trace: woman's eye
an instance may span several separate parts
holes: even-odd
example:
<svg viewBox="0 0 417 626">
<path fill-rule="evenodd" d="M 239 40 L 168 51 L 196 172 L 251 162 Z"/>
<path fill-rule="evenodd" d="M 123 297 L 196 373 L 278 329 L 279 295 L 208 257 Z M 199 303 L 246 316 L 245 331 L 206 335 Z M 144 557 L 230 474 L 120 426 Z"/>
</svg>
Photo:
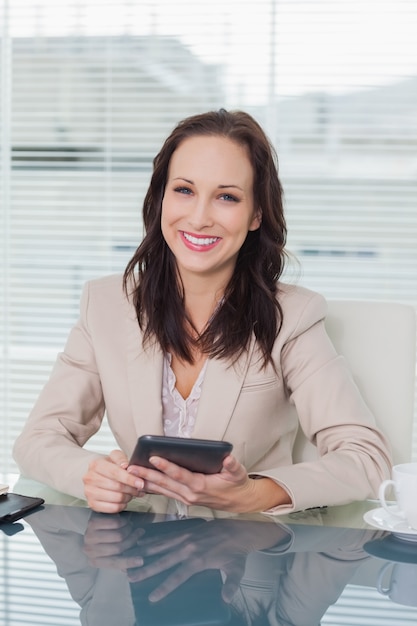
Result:
<svg viewBox="0 0 417 626">
<path fill-rule="evenodd" d="M 192 193 L 191 189 L 190 189 L 186 187 L 180 186 L 181 187 L 176 187 L 174 190 L 175 192 L 180 193 L 187 195 L 191 194 Z"/>
<path fill-rule="evenodd" d="M 225 193 L 220 196 L 220 198 L 226 201 L 231 202 L 236 202 L 240 201 L 234 196 L 230 194 Z"/>
</svg>

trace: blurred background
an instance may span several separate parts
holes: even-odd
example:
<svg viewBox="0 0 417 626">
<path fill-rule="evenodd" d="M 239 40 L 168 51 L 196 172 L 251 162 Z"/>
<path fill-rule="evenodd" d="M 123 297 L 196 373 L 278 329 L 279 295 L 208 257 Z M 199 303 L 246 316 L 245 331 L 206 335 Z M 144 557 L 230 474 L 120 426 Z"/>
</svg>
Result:
<svg viewBox="0 0 417 626">
<path fill-rule="evenodd" d="M 9 452 L 78 314 L 80 291 L 85 280 L 122 270 L 142 237 L 141 204 L 150 177 L 153 158 L 176 122 L 188 115 L 220 107 L 246 109 L 263 125 L 278 152 L 289 232 L 288 247 L 301 264 L 288 267 L 286 278 L 322 292 L 328 298 L 391 300 L 417 304 L 417 20 L 417 6 L 414 0 L 216 0 L 204 1 L 0 0 L 0 243 L 0 474 L 17 472 Z M 90 446 L 105 451 L 113 444 L 106 429 Z"/>
</svg>

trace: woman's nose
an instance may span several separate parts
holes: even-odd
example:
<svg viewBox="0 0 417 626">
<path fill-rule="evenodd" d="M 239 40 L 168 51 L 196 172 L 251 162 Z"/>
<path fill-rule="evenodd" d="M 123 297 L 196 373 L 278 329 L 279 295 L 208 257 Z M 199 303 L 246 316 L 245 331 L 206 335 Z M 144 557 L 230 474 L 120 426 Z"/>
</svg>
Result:
<svg viewBox="0 0 417 626">
<path fill-rule="evenodd" d="M 194 204 L 189 216 L 189 223 L 196 229 L 201 229 L 207 226 L 213 226 L 213 219 L 212 212 L 209 200 L 203 197 L 199 197 Z"/>
</svg>

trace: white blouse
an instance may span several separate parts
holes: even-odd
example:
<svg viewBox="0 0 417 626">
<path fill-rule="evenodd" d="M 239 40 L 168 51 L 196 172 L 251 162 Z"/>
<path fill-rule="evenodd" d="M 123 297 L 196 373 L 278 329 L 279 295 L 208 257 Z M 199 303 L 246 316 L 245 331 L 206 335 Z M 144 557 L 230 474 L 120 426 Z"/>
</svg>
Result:
<svg viewBox="0 0 417 626">
<path fill-rule="evenodd" d="M 184 399 L 176 387 L 176 378 L 171 366 L 172 358 L 171 354 L 167 353 L 164 358 L 164 362 L 162 386 L 163 424 L 164 434 L 167 436 L 173 436 L 190 438 L 192 436 L 196 420 L 198 405 L 201 394 L 201 389 L 208 361 L 207 358 L 195 382 L 188 398 Z"/>
</svg>

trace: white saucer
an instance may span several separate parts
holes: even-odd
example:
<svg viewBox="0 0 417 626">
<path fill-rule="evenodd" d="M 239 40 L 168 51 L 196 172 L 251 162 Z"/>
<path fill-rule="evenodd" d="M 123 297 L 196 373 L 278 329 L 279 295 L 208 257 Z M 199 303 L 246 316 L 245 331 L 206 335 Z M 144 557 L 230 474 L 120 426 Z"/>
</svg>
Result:
<svg viewBox="0 0 417 626">
<path fill-rule="evenodd" d="M 400 519 L 396 516 L 391 514 L 381 507 L 382 508 L 373 509 L 366 512 L 363 517 L 364 521 L 374 527 L 383 530 L 392 532 L 397 538 L 408 541 L 417 542 L 417 530 L 411 528 L 405 521 Z M 395 505 L 390 507 L 394 513 L 398 511 L 398 509 Z"/>
</svg>

